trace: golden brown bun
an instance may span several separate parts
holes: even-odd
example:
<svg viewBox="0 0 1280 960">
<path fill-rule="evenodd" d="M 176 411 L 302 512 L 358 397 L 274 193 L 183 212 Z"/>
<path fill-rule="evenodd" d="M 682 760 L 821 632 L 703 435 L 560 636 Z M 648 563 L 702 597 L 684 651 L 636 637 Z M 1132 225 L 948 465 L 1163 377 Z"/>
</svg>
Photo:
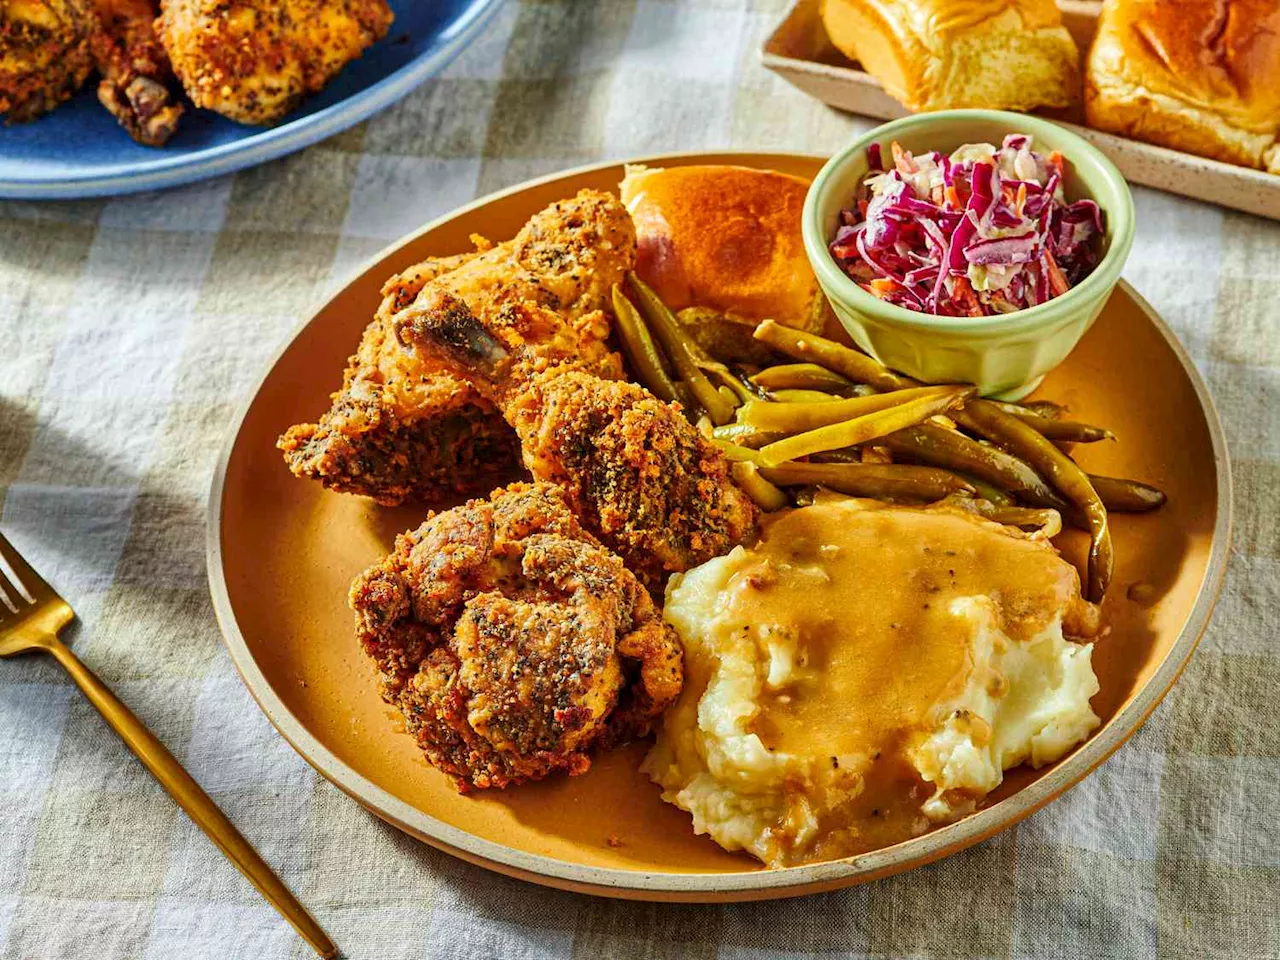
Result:
<svg viewBox="0 0 1280 960">
<path fill-rule="evenodd" d="M 629 167 L 620 188 L 621 198 L 635 221 L 638 247 L 636 271 L 674 311 L 692 306 L 709 307 L 752 321 L 770 318 L 789 325 L 810 328 L 824 303 L 803 247 L 800 217 L 809 182 L 783 173 L 719 165 L 664 168 Z"/>
<path fill-rule="evenodd" d="M 922 111 L 964 107 L 1028 110 L 1040 106 L 1066 106 L 1077 92 L 1079 54 L 1053 0 L 821 0 L 822 19 L 835 46 L 881 81 L 887 91 L 911 110 Z"/>
<path fill-rule="evenodd" d="M 1090 126 L 1223 161 L 1280 172 L 1280 151 L 1275 147 L 1280 126 L 1280 3 L 1275 0 L 1157 0 L 1110 0 L 1104 6 L 1087 66 L 1086 111 Z"/>
</svg>

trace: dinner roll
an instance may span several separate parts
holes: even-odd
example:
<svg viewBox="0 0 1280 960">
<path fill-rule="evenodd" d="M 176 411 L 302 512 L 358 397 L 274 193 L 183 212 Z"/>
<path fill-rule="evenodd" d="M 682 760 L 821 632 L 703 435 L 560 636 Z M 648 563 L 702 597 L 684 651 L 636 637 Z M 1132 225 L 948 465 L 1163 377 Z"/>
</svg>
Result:
<svg viewBox="0 0 1280 960">
<path fill-rule="evenodd" d="M 791 326 L 817 330 L 826 304 L 805 253 L 801 229 L 801 213 L 808 187 L 807 180 L 777 172 L 727 165 L 685 166 L 654 169 L 631 164 L 620 187 L 622 199 L 635 222 L 638 243 L 636 271 L 674 311 L 693 306 L 712 308 L 753 323 L 768 317 Z"/>
<path fill-rule="evenodd" d="M 1087 66 L 1086 109 L 1089 126 L 1126 136 L 1228 162 L 1280 172 L 1280 152 L 1276 145 L 1280 124 L 1280 3 L 1275 0 L 1110 0 L 1103 7 Z"/>
<path fill-rule="evenodd" d="M 888 92 L 914 112 L 964 107 L 1027 110 L 1041 106 L 1066 107 L 1077 91 L 1079 54 L 1053 0 L 821 0 L 822 18 L 834 46 L 880 80 Z"/>
</svg>

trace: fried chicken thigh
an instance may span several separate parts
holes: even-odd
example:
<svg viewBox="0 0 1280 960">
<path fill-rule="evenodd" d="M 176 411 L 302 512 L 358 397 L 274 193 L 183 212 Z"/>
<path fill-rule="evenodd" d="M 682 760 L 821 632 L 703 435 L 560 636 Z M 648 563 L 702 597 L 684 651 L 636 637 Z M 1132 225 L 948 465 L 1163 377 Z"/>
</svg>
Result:
<svg viewBox="0 0 1280 960">
<path fill-rule="evenodd" d="M 398 338 L 417 353 L 446 363 L 495 404 L 520 437 L 524 464 L 535 479 L 562 484 L 575 514 L 658 596 L 669 573 L 683 571 L 724 553 L 754 533 L 757 513 L 752 502 L 731 479 L 724 455 L 692 426 L 677 407 L 661 401 L 638 385 L 606 379 L 554 348 L 558 341 L 544 332 L 556 319 L 530 303 L 504 307 L 500 314 L 474 309 L 465 301 L 439 289 L 426 291 L 393 319 Z M 542 336 L 521 335 L 537 329 Z"/>
<path fill-rule="evenodd" d="M 360 644 L 380 669 L 383 697 L 398 708 L 432 764 L 453 778 L 460 791 L 522 783 L 557 772 L 582 773 L 590 766 L 590 751 L 647 734 L 654 719 L 677 697 L 683 682 L 682 651 L 673 629 L 664 623 L 647 593 L 622 562 L 580 526 L 561 488 L 546 484 L 520 484 L 431 517 L 419 529 L 397 538 L 395 550 L 356 579 L 350 593 Z"/>
<path fill-rule="evenodd" d="M 249 124 L 275 124 L 310 94 L 319 91 L 346 65 L 388 32 L 393 16 L 385 0 L 164 0 L 160 31 L 175 70 L 191 100 L 199 107 L 210 109 L 239 122 Z"/>
<path fill-rule="evenodd" d="M 0 0 L 0 118 L 12 121 L 26 121 L 52 109 L 78 91 L 93 68 L 93 56 L 90 44 L 96 27 L 94 12 L 90 0 Z"/>
<path fill-rule="evenodd" d="M 519 472 L 518 440 L 495 407 L 471 383 L 428 354 L 406 349 L 395 336 L 394 316 L 418 300 L 445 293 L 481 313 L 510 335 L 539 342 L 547 356 L 574 363 L 608 378 L 622 375 L 621 360 L 606 347 L 610 327 L 602 311 L 613 283 L 620 282 L 635 260 L 635 238 L 630 219 L 617 200 L 607 194 L 586 191 L 537 213 L 513 240 L 494 246 L 483 243 L 479 252 L 422 262 L 387 282 L 382 303 L 347 369 L 342 388 L 318 423 L 294 426 L 279 440 L 291 472 L 339 491 L 368 495 L 386 506 L 487 489 Z"/>
</svg>

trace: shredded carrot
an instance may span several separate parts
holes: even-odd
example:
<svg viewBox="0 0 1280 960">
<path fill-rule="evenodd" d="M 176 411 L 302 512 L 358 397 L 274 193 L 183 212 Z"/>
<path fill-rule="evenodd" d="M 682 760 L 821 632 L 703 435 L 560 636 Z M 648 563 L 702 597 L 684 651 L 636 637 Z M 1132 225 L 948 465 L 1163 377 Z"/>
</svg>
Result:
<svg viewBox="0 0 1280 960">
<path fill-rule="evenodd" d="M 1045 249 L 1045 260 L 1048 284 L 1051 296 L 1058 296 L 1067 291 L 1069 286 L 1057 263 L 1051 252 Z"/>
<path fill-rule="evenodd" d="M 1063 156 L 1060 151 L 1055 150 L 1049 154 L 1048 163 L 1057 170 L 1060 176 L 1064 173 Z"/>
<path fill-rule="evenodd" d="M 892 291 L 898 286 L 894 280 L 886 278 L 876 278 L 869 283 L 873 293 L 880 295 L 888 293 Z"/>
<path fill-rule="evenodd" d="M 985 316 L 976 293 L 973 289 L 966 276 L 962 275 L 954 278 L 953 299 L 965 306 L 969 316 Z"/>
<path fill-rule="evenodd" d="M 894 160 L 895 166 L 902 174 L 907 175 L 915 173 L 917 169 L 913 159 L 910 154 L 903 150 L 897 141 L 891 142 L 891 152 Z"/>
<path fill-rule="evenodd" d="M 954 186 L 947 186 L 945 189 L 945 195 L 947 201 L 953 209 L 960 209 L 961 205 L 958 193 Z"/>
<path fill-rule="evenodd" d="M 1025 182 L 1019 184 L 1014 204 L 1017 215 L 1021 217 L 1027 194 Z"/>
<path fill-rule="evenodd" d="M 942 185 L 938 184 L 939 185 L 934 185 L 931 191 L 931 198 L 935 205 L 942 206 L 944 199 L 944 193 Z"/>
</svg>

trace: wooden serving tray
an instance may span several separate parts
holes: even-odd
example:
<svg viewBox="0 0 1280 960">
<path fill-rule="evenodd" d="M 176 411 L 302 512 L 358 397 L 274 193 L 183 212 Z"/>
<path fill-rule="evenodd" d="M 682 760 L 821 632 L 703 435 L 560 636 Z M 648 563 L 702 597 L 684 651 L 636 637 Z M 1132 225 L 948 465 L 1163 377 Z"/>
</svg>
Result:
<svg viewBox="0 0 1280 960">
<path fill-rule="evenodd" d="M 1280 176 L 1152 145 L 1083 127 L 1083 106 L 1079 100 L 1066 109 L 1036 111 L 1078 133 L 1108 156 L 1130 182 L 1280 220 Z M 880 82 L 834 48 L 819 15 L 819 0 L 799 0 L 767 40 L 763 49 L 763 65 L 786 79 L 797 88 L 839 109 L 882 119 L 895 119 L 910 112 L 883 89 Z M 1084 0 L 1058 0 L 1065 24 L 1083 53 L 1091 47 L 1101 3 Z"/>
</svg>

